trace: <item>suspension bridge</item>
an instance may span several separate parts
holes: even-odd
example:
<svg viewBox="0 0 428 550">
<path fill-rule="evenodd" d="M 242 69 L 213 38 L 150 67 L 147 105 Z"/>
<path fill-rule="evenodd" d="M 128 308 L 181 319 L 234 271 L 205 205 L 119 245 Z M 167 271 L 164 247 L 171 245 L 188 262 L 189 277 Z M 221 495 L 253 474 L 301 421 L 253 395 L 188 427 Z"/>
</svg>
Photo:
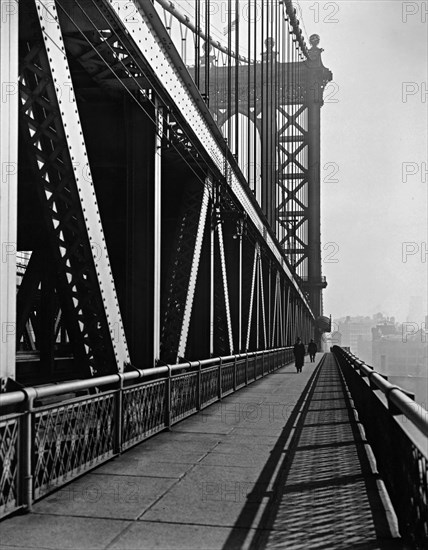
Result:
<svg viewBox="0 0 428 550">
<path fill-rule="evenodd" d="M 306 38 L 291 0 L 170 2 L 166 0 L 1 0 L 1 191 L 0 198 L 1 282 L 0 509 L 4 548 L 423 548 L 427 541 L 427 415 L 411 396 L 344 349 L 322 350 L 323 334 L 331 331 L 330 319 L 324 314 L 322 294 L 327 285 L 321 269 L 320 170 L 321 109 L 332 72 L 323 65 L 319 35 Z M 292 347 L 299 336 L 306 345 L 313 338 L 321 352 L 296 375 Z"/>
</svg>

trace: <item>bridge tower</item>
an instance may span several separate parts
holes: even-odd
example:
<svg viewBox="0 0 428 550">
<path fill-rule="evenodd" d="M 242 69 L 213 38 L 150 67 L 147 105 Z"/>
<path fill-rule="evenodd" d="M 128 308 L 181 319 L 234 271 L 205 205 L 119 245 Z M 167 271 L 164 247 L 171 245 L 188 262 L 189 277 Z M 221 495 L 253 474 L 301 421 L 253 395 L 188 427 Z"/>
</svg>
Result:
<svg viewBox="0 0 428 550">
<path fill-rule="evenodd" d="M 276 135 L 279 149 L 284 151 L 287 159 L 285 163 L 279 165 L 277 173 L 277 184 L 285 190 L 284 199 L 277 207 L 277 217 L 280 224 L 285 224 L 286 231 L 282 243 L 292 262 L 292 266 L 308 297 L 321 332 L 326 330 L 326 320 L 322 318 L 322 290 L 328 286 L 321 270 L 321 218 L 320 214 L 321 204 L 320 152 L 321 134 L 321 108 L 323 104 L 323 93 L 326 85 L 332 78 L 331 72 L 323 65 L 321 57 L 322 49 L 318 47 L 320 40 L 319 35 L 313 35 L 309 39 L 312 47 L 308 51 L 308 58 L 297 67 L 290 69 L 297 74 L 297 80 L 292 88 L 282 95 L 279 108 L 287 122 L 284 126 L 271 129 Z M 286 132 L 290 125 L 293 129 L 292 134 Z"/>
</svg>

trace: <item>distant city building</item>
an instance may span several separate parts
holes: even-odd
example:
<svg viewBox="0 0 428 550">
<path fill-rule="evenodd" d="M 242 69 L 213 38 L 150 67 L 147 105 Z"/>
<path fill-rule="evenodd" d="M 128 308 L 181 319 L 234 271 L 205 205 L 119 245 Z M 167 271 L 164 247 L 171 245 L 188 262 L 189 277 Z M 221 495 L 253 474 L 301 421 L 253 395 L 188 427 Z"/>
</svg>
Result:
<svg viewBox="0 0 428 550">
<path fill-rule="evenodd" d="M 409 315 L 406 322 L 402 324 L 396 323 L 395 317 L 386 317 L 379 312 L 371 317 L 357 316 L 353 317 L 349 316 L 334 320 L 332 332 L 328 336 L 327 344 L 349 347 L 351 352 L 365 362 L 383 374 L 387 375 L 391 382 L 414 394 L 416 401 L 426 408 L 428 404 L 428 316 L 422 313 L 421 305 L 422 301 L 419 297 L 412 297 L 409 306 Z"/>
<path fill-rule="evenodd" d="M 388 376 L 389 381 L 404 388 L 414 394 L 417 401 L 426 408 L 428 404 L 428 348 L 426 332 L 422 329 L 415 333 L 410 335 L 398 330 L 398 334 L 383 335 L 379 336 L 373 340 L 373 347 L 372 351 L 373 359 L 373 367 Z"/>
<path fill-rule="evenodd" d="M 409 312 L 407 316 L 406 321 L 411 322 L 421 323 L 424 319 L 425 312 L 424 311 L 423 300 L 421 296 L 411 296 L 409 302 Z"/>
<path fill-rule="evenodd" d="M 378 320 L 368 317 L 348 317 L 337 320 L 335 324 L 339 333 L 341 334 L 341 346 L 345 347 L 349 347 L 352 353 L 364 361 L 370 364 L 372 360 L 371 353 L 372 329 Z"/>
</svg>

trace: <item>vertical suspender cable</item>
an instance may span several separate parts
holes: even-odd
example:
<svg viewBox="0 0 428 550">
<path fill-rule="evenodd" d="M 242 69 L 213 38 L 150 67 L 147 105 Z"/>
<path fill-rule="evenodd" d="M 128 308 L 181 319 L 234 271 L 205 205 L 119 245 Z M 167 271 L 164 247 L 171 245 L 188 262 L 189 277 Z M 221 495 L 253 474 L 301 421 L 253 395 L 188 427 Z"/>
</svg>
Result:
<svg viewBox="0 0 428 550">
<path fill-rule="evenodd" d="M 201 0 L 196 0 L 195 5 L 195 25 L 196 29 L 195 38 L 195 83 L 199 89 L 200 83 L 200 4 Z"/>
<path fill-rule="evenodd" d="M 205 57 L 204 61 L 205 65 L 204 84 L 205 100 L 208 106 L 209 106 L 210 75 L 211 67 L 210 49 L 211 47 L 209 40 L 210 34 L 210 0 L 205 0 L 205 35 L 207 38 L 205 44 Z"/>
<path fill-rule="evenodd" d="M 260 154 L 261 158 L 261 204 L 264 205 L 264 199 L 266 182 L 264 177 L 266 173 L 265 166 L 266 160 L 265 155 L 264 142 L 266 139 L 266 124 L 264 108 L 265 104 L 265 82 L 266 58 L 263 54 L 265 35 L 265 0 L 262 0 L 261 5 L 261 73 L 260 78 L 261 100 L 261 150 Z"/>
<path fill-rule="evenodd" d="M 254 136 L 253 143 L 253 187 L 255 195 L 257 198 L 259 182 L 257 176 L 259 168 L 260 170 L 257 154 L 258 127 L 257 104 L 258 100 L 257 87 L 258 82 L 257 75 L 257 56 L 258 58 L 257 49 L 257 25 L 258 17 L 257 2 L 254 0 L 254 7 L 253 21 L 254 31 L 254 41 L 253 58 L 254 94 L 253 102 L 254 122 L 253 132 Z"/>
<path fill-rule="evenodd" d="M 250 90 L 251 88 L 251 58 L 252 60 L 251 51 L 251 7 L 249 6 L 247 11 L 248 15 L 247 28 L 247 41 L 248 59 L 249 61 L 247 67 L 247 133 L 246 140 L 247 144 L 246 151 L 246 161 L 247 165 L 246 174 L 248 184 L 250 184 L 250 180 L 251 168 L 250 164 L 251 152 L 251 140 L 250 136 L 251 128 L 251 102 L 250 104 L 251 98 Z"/>
<path fill-rule="evenodd" d="M 287 213 L 288 229 L 287 246 L 289 249 L 289 255 L 290 265 L 293 266 L 294 261 L 292 247 L 293 249 L 293 203 L 292 199 L 293 187 L 293 167 L 290 158 L 290 151 L 292 147 L 292 136 L 293 128 L 290 119 L 292 112 L 292 97 L 293 81 L 292 58 L 292 32 L 291 29 L 289 8 L 287 4 L 288 21 L 287 30 L 288 46 L 287 69 L 287 91 L 288 89 L 287 102 L 288 125 L 287 134 L 289 139 L 287 143 L 287 176 L 289 176 L 287 180 L 288 197 L 287 200 Z"/>
<path fill-rule="evenodd" d="M 234 151 L 237 161 L 239 157 L 238 155 L 239 139 L 239 129 L 238 102 L 239 98 L 238 89 L 239 84 L 238 80 L 239 76 L 239 33 L 240 21 L 239 4 L 239 0 L 235 0 L 235 18 L 236 22 L 235 29 L 235 90 L 234 102 L 235 122 L 235 136 Z"/>
<path fill-rule="evenodd" d="M 296 89 L 297 85 L 296 62 L 296 39 L 293 27 L 292 42 L 292 58 L 293 78 L 292 76 L 294 95 L 292 109 L 293 122 L 292 131 L 293 138 L 291 150 L 292 150 L 292 162 L 294 178 L 293 179 L 293 205 L 294 223 L 293 238 L 294 260 L 294 269 L 296 274 L 296 266 L 298 258 L 297 253 L 297 216 L 298 216 L 296 199 L 297 187 L 297 181 L 298 175 L 297 166 L 295 162 L 295 152 L 296 128 L 295 124 L 296 104 Z M 293 8 L 294 16 L 297 11 Z"/>
<path fill-rule="evenodd" d="M 232 59 L 231 55 L 232 37 L 232 14 L 231 10 L 232 4 L 232 0 L 228 0 L 228 21 L 227 25 L 228 37 L 228 48 L 227 81 L 227 135 L 229 147 L 231 146 L 231 106 L 232 102 L 231 75 L 231 63 Z"/>
</svg>

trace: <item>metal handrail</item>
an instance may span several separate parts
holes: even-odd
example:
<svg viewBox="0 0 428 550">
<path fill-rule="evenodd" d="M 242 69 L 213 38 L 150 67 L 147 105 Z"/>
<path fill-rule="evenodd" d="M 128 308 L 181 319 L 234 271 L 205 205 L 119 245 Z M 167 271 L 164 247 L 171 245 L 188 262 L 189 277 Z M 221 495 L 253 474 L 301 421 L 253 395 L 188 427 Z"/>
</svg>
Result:
<svg viewBox="0 0 428 550">
<path fill-rule="evenodd" d="M 428 413 L 423 407 L 413 401 L 414 396 L 402 388 L 390 383 L 387 378 L 343 348 L 334 345 L 332 350 L 340 367 L 359 419 L 364 429 L 364 436 L 373 452 L 380 478 L 384 482 L 396 516 L 400 534 L 407 548 L 428 548 Z M 380 389 L 381 395 L 375 391 Z"/>
<path fill-rule="evenodd" d="M 373 368 L 362 361 L 353 354 L 344 350 L 338 346 L 333 346 L 333 352 L 340 354 L 356 369 L 361 371 L 363 376 L 368 378 L 372 387 L 380 390 L 393 405 L 428 438 L 428 411 L 412 399 L 407 391 L 399 386 L 392 384 L 382 375 Z"/>
<path fill-rule="evenodd" d="M 1 445 L 0 460 L 4 468 L 0 481 L 0 518 L 22 508 L 30 510 L 34 501 L 158 432 L 169 428 L 184 418 L 199 411 L 225 396 L 263 377 L 265 356 L 276 358 L 276 369 L 289 363 L 292 357 L 291 346 L 272 349 L 156 367 L 142 370 L 134 368 L 129 372 L 88 379 L 67 381 L 55 384 L 24 388 L 0 395 L 0 406 L 4 407 L 0 419 L 0 436 L 8 440 L 8 445 Z M 101 390 L 92 395 L 76 395 L 91 388 Z M 53 397 L 52 402 L 42 402 L 46 397 Z M 61 474 L 57 467 L 61 463 Z M 240 379 L 237 384 L 238 368 Z"/>
<path fill-rule="evenodd" d="M 75 391 L 79 391 L 120 383 L 120 381 L 128 381 L 137 380 L 141 381 L 147 378 L 155 376 L 160 378 L 184 369 L 198 369 L 199 365 L 203 369 L 233 361 L 249 356 L 256 357 L 263 354 L 264 350 L 239 354 L 210 358 L 197 361 L 192 361 L 171 365 L 164 365 L 157 367 L 145 369 L 134 369 L 130 372 L 126 372 L 120 375 L 116 374 L 80 380 L 75 380 L 40 386 L 26 387 L 22 389 L 0 394 L 0 408 L 21 403 L 28 401 L 28 397 L 30 393 L 36 399 L 49 397 Z M 291 347 L 284 347 L 268 350 L 270 352 L 286 351 L 292 349 Z"/>
</svg>

